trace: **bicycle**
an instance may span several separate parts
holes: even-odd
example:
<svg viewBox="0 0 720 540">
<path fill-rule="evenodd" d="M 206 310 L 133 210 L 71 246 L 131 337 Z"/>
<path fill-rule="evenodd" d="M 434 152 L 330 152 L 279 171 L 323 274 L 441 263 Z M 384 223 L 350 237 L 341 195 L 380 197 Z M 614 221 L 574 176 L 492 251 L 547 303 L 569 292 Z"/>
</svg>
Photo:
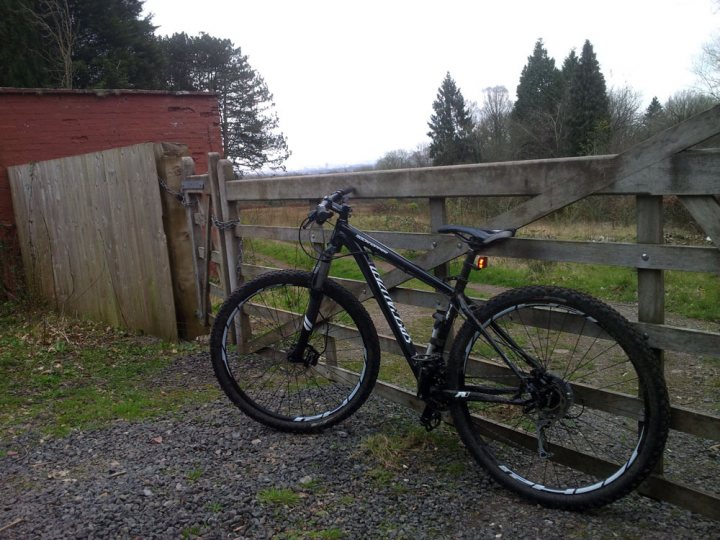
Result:
<svg viewBox="0 0 720 540">
<path fill-rule="evenodd" d="M 373 321 L 355 295 L 328 277 L 332 262 L 345 247 L 359 267 L 417 381 L 417 396 L 426 403 L 420 421 L 429 430 L 437 426 L 446 411 L 468 450 L 496 481 L 531 501 L 550 507 L 578 510 L 606 505 L 632 491 L 649 475 L 661 457 L 668 431 L 669 403 L 663 376 L 644 338 L 615 310 L 582 292 L 551 286 L 529 286 L 507 291 L 482 304 L 469 300 L 464 291 L 484 247 L 514 236 L 516 230 L 488 230 L 452 225 L 441 226 L 437 231 L 457 235 L 468 247 L 459 275 L 445 279 L 438 278 L 348 223 L 352 211 L 347 198 L 353 187 L 325 196 L 300 227 L 321 226 L 337 213 L 330 239 L 320 253 L 311 272 L 294 270 L 271 271 L 243 284 L 222 304 L 211 332 L 211 354 L 215 375 L 228 398 L 250 417 L 275 429 L 300 433 L 315 432 L 339 423 L 355 412 L 369 396 L 378 376 L 380 360 L 379 338 Z M 378 257 L 437 290 L 448 302 L 435 311 L 431 338 L 424 353 L 419 353 L 372 259 Z M 460 314 L 465 320 L 449 346 L 450 330 Z"/>
</svg>

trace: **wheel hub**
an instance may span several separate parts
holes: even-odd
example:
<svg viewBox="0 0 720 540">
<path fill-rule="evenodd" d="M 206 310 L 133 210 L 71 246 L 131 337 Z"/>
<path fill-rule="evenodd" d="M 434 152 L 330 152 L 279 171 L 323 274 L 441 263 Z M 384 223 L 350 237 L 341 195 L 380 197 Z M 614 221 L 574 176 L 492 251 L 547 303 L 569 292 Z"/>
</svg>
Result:
<svg viewBox="0 0 720 540">
<path fill-rule="evenodd" d="M 567 416 L 568 412 L 575 402 L 575 397 L 571 385 L 566 381 L 554 375 L 547 373 L 543 373 L 535 379 L 535 407 L 538 411 L 541 419 L 550 422 L 559 420 Z"/>
</svg>

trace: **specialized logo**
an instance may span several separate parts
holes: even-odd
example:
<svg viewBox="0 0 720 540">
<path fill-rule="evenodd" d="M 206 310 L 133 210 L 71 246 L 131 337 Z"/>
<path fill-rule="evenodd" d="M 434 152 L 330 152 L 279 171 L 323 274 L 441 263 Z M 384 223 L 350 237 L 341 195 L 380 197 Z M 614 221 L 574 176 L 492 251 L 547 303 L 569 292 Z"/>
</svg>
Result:
<svg viewBox="0 0 720 540">
<path fill-rule="evenodd" d="M 374 264 L 370 261 L 369 265 L 376 282 L 383 296 L 389 307 L 395 321 L 406 343 L 411 344 L 412 340 L 406 329 L 397 309 L 396 308 L 386 287 L 380 276 L 378 271 Z"/>
<path fill-rule="evenodd" d="M 360 235 L 357 235 L 357 239 L 366 244 L 372 247 L 379 252 L 385 254 L 389 253 L 386 249 L 376 243 L 369 240 Z"/>
</svg>

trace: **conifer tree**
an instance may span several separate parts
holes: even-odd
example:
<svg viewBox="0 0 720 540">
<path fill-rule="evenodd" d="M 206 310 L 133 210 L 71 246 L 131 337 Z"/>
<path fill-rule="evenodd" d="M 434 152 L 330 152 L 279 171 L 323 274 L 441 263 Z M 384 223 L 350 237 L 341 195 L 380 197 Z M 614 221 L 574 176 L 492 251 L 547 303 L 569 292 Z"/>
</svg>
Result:
<svg viewBox="0 0 720 540">
<path fill-rule="evenodd" d="M 279 131 L 279 121 L 274 109 L 273 97 L 261 75 L 253 69 L 246 55 L 228 39 L 221 39 L 205 34 L 190 37 L 183 32 L 169 37 L 161 38 L 161 47 L 165 58 L 164 83 L 170 90 L 210 90 L 218 93 L 221 127 L 226 156 L 234 162 L 239 171 L 260 169 L 266 167 L 273 169 L 281 168 L 290 154 L 284 134 Z"/>
<path fill-rule="evenodd" d="M 605 150 L 605 146 L 609 138 L 610 126 L 609 104 L 605 80 L 591 42 L 586 40 L 577 66 L 574 70 L 573 77 L 570 83 L 566 117 L 566 138 L 569 154 L 575 156 L 594 154 Z"/>
<path fill-rule="evenodd" d="M 656 96 L 655 95 L 652 99 L 643 116 L 642 123 L 644 137 L 648 137 L 656 133 L 661 130 L 665 122 L 665 113 L 664 108 Z"/>
<path fill-rule="evenodd" d="M 428 123 L 430 130 L 428 134 L 432 141 L 429 148 L 429 155 L 434 165 L 447 165 L 476 162 L 480 160 L 480 153 L 473 134 L 473 124 L 471 116 L 461 92 L 448 71 L 439 89 L 433 105 L 434 113 Z"/>
<path fill-rule="evenodd" d="M 560 120 L 560 105 L 563 93 L 562 77 L 560 71 L 556 68 L 554 59 L 549 57 L 542 40 L 538 38 L 533 51 L 522 71 L 517 90 L 517 98 L 512 111 L 514 147 L 518 148 L 518 157 L 526 159 L 551 157 L 556 156 L 558 151 Z"/>
</svg>

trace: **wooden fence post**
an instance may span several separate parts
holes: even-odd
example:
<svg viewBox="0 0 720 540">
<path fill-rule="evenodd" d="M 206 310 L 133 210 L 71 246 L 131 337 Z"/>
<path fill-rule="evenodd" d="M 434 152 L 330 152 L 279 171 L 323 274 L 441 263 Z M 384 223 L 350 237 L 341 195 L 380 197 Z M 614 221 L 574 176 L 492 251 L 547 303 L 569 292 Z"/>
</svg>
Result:
<svg viewBox="0 0 720 540">
<path fill-rule="evenodd" d="M 164 143 L 155 146 L 157 172 L 164 185 L 162 190 L 163 222 L 167 240 L 179 338 L 190 339 L 208 333 L 197 317 L 196 282 L 197 277 L 195 257 L 189 241 L 193 231 L 188 222 L 187 213 L 180 195 L 182 191 L 182 181 L 184 173 L 184 158 L 187 154 L 187 146 Z"/>
<path fill-rule="evenodd" d="M 210 185 L 212 206 L 214 221 L 223 222 L 224 220 L 220 195 L 220 186 L 218 176 L 218 167 L 220 159 L 220 154 L 212 152 L 208 154 L 208 177 Z M 233 291 L 230 278 L 231 272 L 228 263 L 227 245 L 225 238 L 227 231 L 223 228 L 218 228 L 220 254 L 221 256 L 220 272 L 221 286 L 226 299 Z M 205 255 L 210 257 L 210 254 Z"/>
<path fill-rule="evenodd" d="M 655 324 L 664 324 L 665 318 L 665 301 L 664 270 L 638 269 L 638 321 Z M 664 243 L 663 230 L 663 200 L 661 196 L 636 196 L 637 224 L 637 242 L 643 244 L 660 244 Z M 664 369 L 664 353 L 662 349 L 652 349 L 662 372 Z M 663 469 L 662 457 L 656 466 L 655 473 L 662 473 Z M 649 255 L 644 252 L 641 256 L 644 262 L 649 262 Z"/>
</svg>

